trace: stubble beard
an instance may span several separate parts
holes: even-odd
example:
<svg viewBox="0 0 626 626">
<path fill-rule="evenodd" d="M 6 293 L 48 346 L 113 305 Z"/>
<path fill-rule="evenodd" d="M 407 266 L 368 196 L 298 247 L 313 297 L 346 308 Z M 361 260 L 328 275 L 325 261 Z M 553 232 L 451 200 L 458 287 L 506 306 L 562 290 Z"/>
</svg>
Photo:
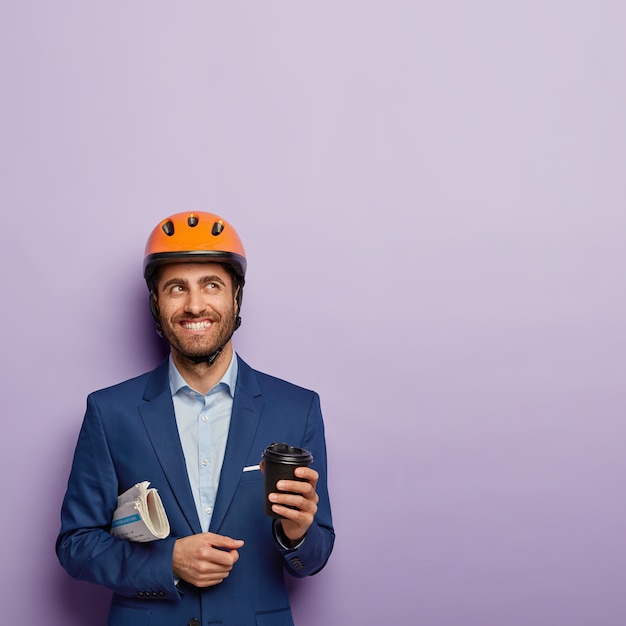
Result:
<svg viewBox="0 0 626 626">
<path fill-rule="evenodd" d="M 171 323 L 167 322 L 161 318 L 160 323 L 163 334 L 172 348 L 183 358 L 191 364 L 206 363 L 212 363 L 211 357 L 227 343 L 234 333 L 236 316 L 233 310 L 224 315 L 212 320 L 211 330 L 217 328 L 218 332 L 210 343 L 207 338 L 199 335 L 185 337 L 182 330 L 175 330 L 183 320 L 192 321 L 206 317 L 203 315 L 194 316 L 186 315 L 173 319 Z"/>
</svg>

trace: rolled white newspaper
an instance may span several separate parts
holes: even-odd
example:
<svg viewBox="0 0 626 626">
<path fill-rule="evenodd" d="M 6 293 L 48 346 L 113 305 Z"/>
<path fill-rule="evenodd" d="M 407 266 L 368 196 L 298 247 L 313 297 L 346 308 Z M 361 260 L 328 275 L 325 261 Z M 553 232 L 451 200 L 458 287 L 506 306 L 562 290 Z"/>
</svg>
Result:
<svg viewBox="0 0 626 626">
<path fill-rule="evenodd" d="M 137 542 L 147 542 L 167 537 L 170 532 L 170 526 L 160 497 L 156 488 L 149 488 L 150 483 L 145 481 L 137 484 L 119 496 L 117 509 L 114 513 L 110 533 L 117 537 Z"/>
</svg>

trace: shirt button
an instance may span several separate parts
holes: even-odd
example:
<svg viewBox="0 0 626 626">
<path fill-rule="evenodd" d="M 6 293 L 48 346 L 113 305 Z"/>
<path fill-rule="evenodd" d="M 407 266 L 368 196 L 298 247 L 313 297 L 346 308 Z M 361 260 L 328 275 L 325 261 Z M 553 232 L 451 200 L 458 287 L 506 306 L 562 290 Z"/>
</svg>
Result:
<svg viewBox="0 0 626 626">
<path fill-rule="evenodd" d="M 203 422 L 207 422 L 208 420 L 208 419 L 207 415 L 202 415 L 201 419 L 202 419 Z"/>
<path fill-rule="evenodd" d="M 211 515 L 212 511 L 212 507 L 207 507 L 205 508 L 205 512 L 207 515 Z"/>
<path fill-rule="evenodd" d="M 207 466 L 208 462 L 207 458 L 203 459 L 201 463 L 202 463 L 203 466 Z"/>
</svg>

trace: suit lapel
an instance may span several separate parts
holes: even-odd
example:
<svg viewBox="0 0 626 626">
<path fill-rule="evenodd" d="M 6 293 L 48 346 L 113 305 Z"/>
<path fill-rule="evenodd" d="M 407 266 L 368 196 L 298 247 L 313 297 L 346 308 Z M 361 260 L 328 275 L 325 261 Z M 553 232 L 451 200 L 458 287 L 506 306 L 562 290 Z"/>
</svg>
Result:
<svg viewBox="0 0 626 626">
<path fill-rule="evenodd" d="M 148 382 L 144 396 L 145 403 L 138 407 L 153 447 L 166 476 L 172 492 L 193 533 L 201 533 L 201 527 L 198 519 L 193 495 L 187 475 L 184 455 L 180 441 L 169 385 L 167 360 L 153 372 Z"/>
<path fill-rule="evenodd" d="M 249 460 L 249 453 L 255 437 L 259 421 L 263 408 L 263 402 L 260 390 L 252 369 L 238 357 L 238 371 L 236 388 L 228 437 L 215 505 L 210 527 L 211 532 L 218 532 L 233 498 L 244 468 Z"/>
</svg>

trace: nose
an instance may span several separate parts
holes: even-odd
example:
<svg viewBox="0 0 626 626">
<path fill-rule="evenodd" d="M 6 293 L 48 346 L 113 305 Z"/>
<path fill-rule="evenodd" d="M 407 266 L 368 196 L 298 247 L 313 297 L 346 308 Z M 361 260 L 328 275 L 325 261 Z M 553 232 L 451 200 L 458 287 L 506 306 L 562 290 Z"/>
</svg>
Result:
<svg viewBox="0 0 626 626">
<path fill-rule="evenodd" d="M 190 289 L 187 294 L 185 302 L 185 311 L 189 313 L 194 315 L 198 315 L 204 311 L 206 307 L 205 303 L 202 297 L 200 290 Z"/>
</svg>

